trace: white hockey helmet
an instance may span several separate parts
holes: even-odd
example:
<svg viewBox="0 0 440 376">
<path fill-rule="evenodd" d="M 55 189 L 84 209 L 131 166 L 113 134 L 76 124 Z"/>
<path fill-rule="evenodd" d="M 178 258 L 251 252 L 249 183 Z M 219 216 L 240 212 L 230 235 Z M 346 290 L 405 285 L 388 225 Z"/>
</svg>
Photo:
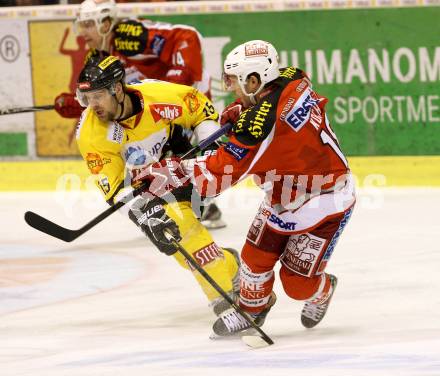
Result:
<svg viewBox="0 0 440 376">
<path fill-rule="evenodd" d="M 111 22 L 110 32 L 116 22 L 117 18 L 117 9 L 116 4 L 114 0 L 86 0 L 81 3 L 75 24 L 77 30 L 79 23 L 87 21 L 94 21 L 97 27 L 98 33 L 103 36 L 109 33 L 102 34 L 101 29 L 102 24 L 105 19 L 110 18 Z"/>
<path fill-rule="evenodd" d="M 228 76 L 236 76 L 239 84 L 244 94 L 250 97 L 250 99 L 255 103 L 255 95 L 259 93 L 267 83 L 272 81 L 279 77 L 279 60 L 277 51 L 271 43 L 260 40 L 252 40 L 238 46 L 231 51 L 226 57 L 224 64 L 224 82 L 227 90 L 231 90 L 230 83 L 228 85 Z M 262 84 L 255 93 L 247 93 L 244 86 L 248 77 L 253 73 L 257 73 Z"/>
</svg>

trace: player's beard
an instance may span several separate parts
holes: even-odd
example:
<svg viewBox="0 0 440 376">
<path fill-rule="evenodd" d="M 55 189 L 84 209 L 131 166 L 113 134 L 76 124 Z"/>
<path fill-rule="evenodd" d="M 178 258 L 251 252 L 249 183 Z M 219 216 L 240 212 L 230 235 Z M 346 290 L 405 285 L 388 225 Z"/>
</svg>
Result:
<svg viewBox="0 0 440 376">
<path fill-rule="evenodd" d="M 104 108 L 100 107 L 94 108 L 94 111 L 96 115 L 101 121 L 106 122 L 115 120 L 118 110 L 118 105 L 117 105 L 112 108 L 108 110 Z"/>
<path fill-rule="evenodd" d="M 104 122 L 111 121 L 115 119 L 115 115 L 112 111 L 108 111 L 103 109 L 97 109 L 99 110 L 94 110 L 96 115 L 100 120 Z"/>
</svg>

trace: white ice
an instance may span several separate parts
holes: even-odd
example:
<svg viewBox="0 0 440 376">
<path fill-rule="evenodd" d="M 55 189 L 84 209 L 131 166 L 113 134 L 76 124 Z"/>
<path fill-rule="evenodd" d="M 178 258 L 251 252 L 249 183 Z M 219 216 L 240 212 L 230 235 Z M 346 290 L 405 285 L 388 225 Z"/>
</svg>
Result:
<svg viewBox="0 0 440 376">
<path fill-rule="evenodd" d="M 207 375 L 211 376 L 310 375 L 336 376 L 381 375 L 440 376 L 440 247 L 437 238 L 440 234 L 440 189 L 385 189 L 361 192 L 354 214 L 339 242 L 327 269 L 338 276 L 339 283 L 327 316 L 319 326 L 311 330 L 304 329 L 300 322 L 301 303 L 288 299 L 277 281 L 275 288 L 279 298 L 263 328 L 276 344 L 263 349 L 251 350 L 238 339 L 213 341 L 208 338 L 214 318 L 205 299 L 190 273 L 180 268 L 173 259 L 158 253 L 130 221 L 117 213 L 72 243 L 63 243 L 25 225 L 23 215 L 26 210 L 32 210 L 66 227 L 78 228 L 105 208 L 100 198 L 90 194 L 20 193 L 0 193 L 0 376 L 62 376 Z M 212 233 L 219 244 L 241 249 L 249 225 L 257 208 L 260 196 L 257 190 L 237 189 L 226 193 L 219 201 L 229 227 Z"/>
</svg>

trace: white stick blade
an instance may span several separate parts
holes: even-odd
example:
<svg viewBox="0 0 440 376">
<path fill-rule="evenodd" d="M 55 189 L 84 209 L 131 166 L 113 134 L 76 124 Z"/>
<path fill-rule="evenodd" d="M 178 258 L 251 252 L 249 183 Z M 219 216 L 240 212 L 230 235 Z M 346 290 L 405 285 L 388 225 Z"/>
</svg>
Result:
<svg viewBox="0 0 440 376">
<path fill-rule="evenodd" d="M 268 343 L 261 337 L 257 335 L 249 335 L 245 336 L 242 336 L 241 338 L 243 342 L 247 345 L 252 348 L 261 348 L 269 346 L 269 343 Z"/>
</svg>

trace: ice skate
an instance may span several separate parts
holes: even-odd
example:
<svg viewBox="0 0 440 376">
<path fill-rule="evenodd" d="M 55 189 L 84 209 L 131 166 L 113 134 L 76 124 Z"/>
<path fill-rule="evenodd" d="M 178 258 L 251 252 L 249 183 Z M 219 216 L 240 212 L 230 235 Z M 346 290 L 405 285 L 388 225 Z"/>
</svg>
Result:
<svg viewBox="0 0 440 376">
<path fill-rule="evenodd" d="M 221 337 L 232 336 L 241 333 L 246 332 L 247 330 L 252 328 L 246 319 L 237 312 L 235 310 L 228 302 L 224 300 L 214 308 L 214 313 L 218 314 L 218 318 L 213 325 L 214 338 L 217 337 Z M 276 296 L 274 292 L 272 292 L 269 300 L 263 311 L 256 315 L 248 314 L 254 321 L 260 328 L 264 323 L 267 315 L 276 301 Z"/>
<path fill-rule="evenodd" d="M 226 227 L 226 223 L 221 219 L 222 213 L 214 201 L 211 201 L 204 209 L 201 219 L 202 224 L 207 228 L 210 229 L 218 229 Z"/>
<path fill-rule="evenodd" d="M 308 328 L 312 328 L 319 324 L 324 317 L 326 313 L 336 287 L 337 283 L 337 279 L 334 275 L 329 275 L 331 286 L 331 291 L 329 296 L 325 301 L 321 303 L 315 301 L 317 300 L 306 301 L 301 314 L 301 321 L 304 327 Z"/>
</svg>

